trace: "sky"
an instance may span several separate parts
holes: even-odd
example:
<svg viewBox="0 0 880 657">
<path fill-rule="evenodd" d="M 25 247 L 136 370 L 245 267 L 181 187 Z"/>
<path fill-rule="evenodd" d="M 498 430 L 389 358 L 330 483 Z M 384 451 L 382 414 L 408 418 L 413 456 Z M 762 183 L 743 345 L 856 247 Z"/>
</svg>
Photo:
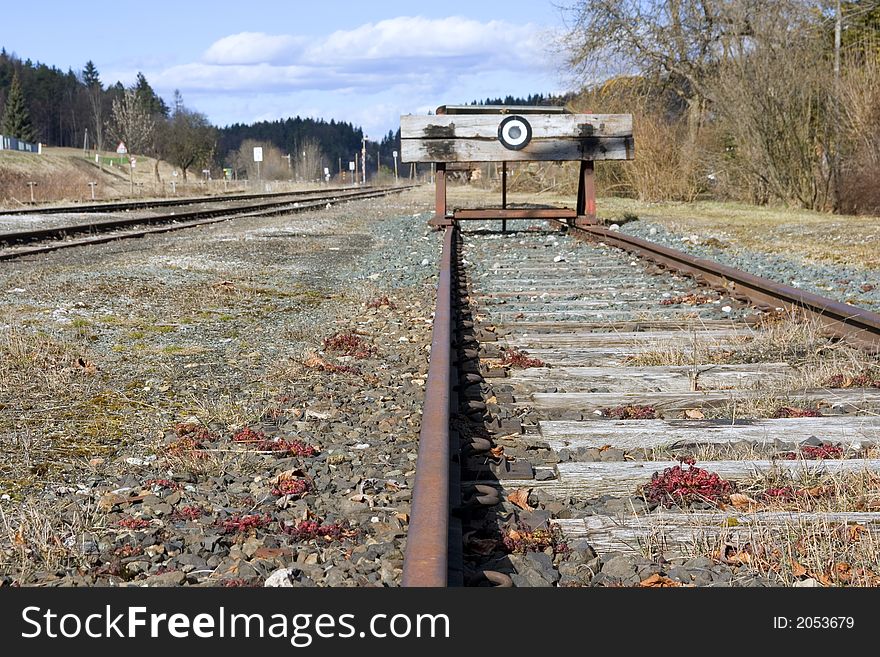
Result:
<svg viewBox="0 0 880 657">
<path fill-rule="evenodd" d="M 148 2 L 105 1 L 5 2 L 0 29 L 0 45 L 22 58 L 77 71 L 90 59 L 96 64 L 103 84 L 132 84 L 139 70 L 169 105 L 175 88 L 181 91 L 185 106 L 204 113 L 218 126 L 297 116 L 341 120 L 363 127 L 367 135 L 375 139 L 398 127 L 400 114 L 425 114 L 443 104 L 461 104 L 490 97 L 562 92 L 571 86 L 553 46 L 555 35 L 564 29 L 563 0 L 397 1 L 312 1 L 215 0 L 211 2 L 152 0 Z"/>
</svg>

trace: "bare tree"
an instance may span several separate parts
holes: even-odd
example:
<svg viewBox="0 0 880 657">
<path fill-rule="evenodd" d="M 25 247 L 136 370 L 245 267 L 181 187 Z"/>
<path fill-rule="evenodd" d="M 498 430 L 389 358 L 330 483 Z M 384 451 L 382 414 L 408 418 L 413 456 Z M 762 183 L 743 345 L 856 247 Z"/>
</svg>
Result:
<svg viewBox="0 0 880 657">
<path fill-rule="evenodd" d="M 314 181 L 322 178 L 324 165 L 326 161 L 326 157 L 320 144 L 315 138 L 308 138 L 298 145 L 298 152 L 294 154 L 296 163 L 295 167 L 297 172 L 298 177 L 305 181 Z"/>
<path fill-rule="evenodd" d="M 130 153 L 145 153 L 153 148 L 156 125 L 154 117 L 140 100 L 134 89 L 126 89 L 122 96 L 113 99 L 111 117 L 107 127 L 108 131 L 112 138 L 124 141 Z"/>
<path fill-rule="evenodd" d="M 254 180 L 258 179 L 258 169 L 253 157 L 255 147 L 261 147 L 263 159 L 259 167 L 259 178 L 266 180 L 286 180 L 292 177 L 291 166 L 287 157 L 281 154 L 281 150 L 273 144 L 250 139 L 245 139 L 239 148 L 229 153 L 228 162 L 235 170 L 249 179 Z"/>
<path fill-rule="evenodd" d="M 771 198 L 813 209 L 826 209 L 831 199 L 832 173 L 830 147 L 837 117 L 834 109 L 832 63 L 810 20 L 784 12 L 767 12 L 751 17 L 752 36 L 733 47 L 719 72 L 714 89 L 714 110 L 721 129 L 729 138 L 725 157 L 728 169 L 751 187 L 753 201 L 764 201 Z"/>
</svg>

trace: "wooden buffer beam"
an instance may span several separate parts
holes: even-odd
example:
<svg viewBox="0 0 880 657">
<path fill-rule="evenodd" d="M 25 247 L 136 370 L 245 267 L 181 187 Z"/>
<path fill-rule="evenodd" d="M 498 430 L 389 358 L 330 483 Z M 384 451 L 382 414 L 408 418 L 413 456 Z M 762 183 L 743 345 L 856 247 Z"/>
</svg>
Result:
<svg viewBox="0 0 880 657">
<path fill-rule="evenodd" d="M 407 115 L 401 116 L 401 155 L 404 162 L 436 163 L 436 213 L 430 224 L 436 227 L 450 226 L 460 219 L 501 219 L 503 231 L 508 219 L 556 218 L 578 225 L 596 224 L 594 162 L 601 160 L 629 160 L 634 158 L 634 144 L 632 132 L 632 114 L 574 114 L 561 107 L 519 106 L 440 106 L 435 115 L 423 116 Z M 507 207 L 507 163 L 524 161 L 580 161 L 580 171 L 576 208 L 511 209 Z M 502 208 L 447 210 L 446 185 L 447 166 L 498 161 L 502 164 Z"/>
</svg>

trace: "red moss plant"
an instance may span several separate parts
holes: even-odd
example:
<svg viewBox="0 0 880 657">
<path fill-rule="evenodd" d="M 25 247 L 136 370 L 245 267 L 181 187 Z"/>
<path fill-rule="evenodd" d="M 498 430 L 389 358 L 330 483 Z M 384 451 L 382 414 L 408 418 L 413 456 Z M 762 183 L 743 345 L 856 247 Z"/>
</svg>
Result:
<svg viewBox="0 0 880 657">
<path fill-rule="evenodd" d="M 619 420 L 637 420 L 656 419 L 658 416 L 657 408 L 649 405 L 623 405 L 615 407 L 606 407 L 599 409 L 604 416 Z"/>
<path fill-rule="evenodd" d="M 503 351 L 501 358 L 501 364 L 505 366 L 523 369 L 532 368 L 546 367 L 546 363 L 537 358 L 531 358 L 526 353 L 514 348 Z"/>
<path fill-rule="evenodd" d="M 796 460 L 800 459 L 809 460 L 834 459 L 839 459 L 843 458 L 844 451 L 842 447 L 829 444 L 824 444 L 820 446 L 802 446 L 796 451 L 783 453 L 780 458 L 786 460 Z"/>
<path fill-rule="evenodd" d="M 251 444 L 257 451 L 270 452 L 279 455 L 293 455 L 303 457 L 313 457 L 319 452 L 316 448 L 297 439 L 289 440 L 281 438 L 273 439 L 266 436 L 264 432 L 245 427 L 234 434 L 232 438 L 234 442 Z"/>
<path fill-rule="evenodd" d="M 822 416 L 819 410 L 814 408 L 789 407 L 781 406 L 775 412 L 773 416 L 775 418 L 792 418 L 815 417 L 820 417 Z"/>
<path fill-rule="evenodd" d="M 121 519 L 117 522 L 117 526 L 125 529 L 136 530 L 144 529 L 150 526 L 150 522 L 142 518 L 129 517 Z"/>
<path fill-rule="evenodd" d="M 824 383 L 825 387 L 832 388 L 880 388 L 880 370 L 868 368 L 864 368 L 859 374 L 852 376 L 845 376 L 841 374 L 834 375 L 828 378 Z"/>
<path fill-rule="evenodd" d="M 348 528 L 340 522 L 325 524 L 319 520 L 305 520 L 293 525 L 286 525 L 282 526 L 282 531 L 290 536 L 293 540 L 302 541 L 307 541 L 315 539 L 322 539 L 328 542 L 354 537 L 358 534 L 358 530 Z"/>
<path fill-rule="evenodd" d="M 679 457 L 680 465 L 664 469 L 662 473 L 654 472 L 650 483 L 642 487 L 642 493 L 649 502 L 666 506 L 687 506 L 696 502 L 723 503 L 729 501 L 730 494 L 736 491 L 735 483 L 721 478 L 718 474 L 696 467 L 693 457 Z M 686 464 L 688 469 L 683 468 Z"/>
<path fill-rule="evenodd" d="M 224 532 L 228 534 L 235 533 L 241 533 L 265 527 L 272 522 L 271 516 L 267 514 L 256 514 L 244 515 L 236 514 L 220 522 L 220 526 Z"/>
<path fill-rule="evenodd" d="M 178 520 L 195 520 L 204 515 L 204 509 L 196 505 L 187 505 L 177 510 L 172 513 L 172 518 Z"/>
<path fill-rule="evenodd" d="M 301 496 L 311 490 L 311 483 L 305 479 L 283 479 L 271 491 L 272 494 L 278 496 Z"/>
<path fill-rule="evenodd" d="M 368 344 L 360 337 L 352 332 L 341 332 L 324 339 L 322 343 L 324 350 L 339 353 L 346 356 L 352 356 L 358 359 L 368 358 L 375 353 L 375 348 Z"/>
</svg>

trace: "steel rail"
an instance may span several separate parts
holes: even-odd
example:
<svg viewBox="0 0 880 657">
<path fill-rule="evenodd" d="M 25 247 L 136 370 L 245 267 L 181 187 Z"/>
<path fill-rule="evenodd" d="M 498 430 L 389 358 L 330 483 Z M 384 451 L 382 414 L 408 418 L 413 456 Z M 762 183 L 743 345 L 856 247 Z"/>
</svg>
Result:
<svg viewBox="0 0 880 657">
<path fill-rule="evenodd" d="M 452 265 L 454 261 L 455 227 L 445 228 L 432 334 L 431 355 L 425 391 L 418 452 L 402 578 L 402 587 L 446 587 L 448 582 L 448 550 L 450 517 L 449 498 L 450 464 L 451 453 L 450 438 L 451 372 L 452 364 Z"/>
<path fill-rule="evenodd" d="M 583 233 L 594 239 L 600 239 L 607 244 L 618 247 L 692 277 L 710 286 L 722 288 L 735 298 L 744 299 L 760 307 L 798 309 L 805 311 L 818 320 L 829 333 L 871 351 L 880 351 L 880 314 L 771 280 L 725 265 L 701 258 L 642 239 L 594 225 L 576 227 L 569 226 L 570 230 Z"/>
<path fill-rule="evenodd" d="M 146 236 L 147 235 L 174 231 L 226 221 L 236 216 L 267 216 L 286 213 L 293 214 L 321 208 L 327 202 L 331 200 L 342 201 L 372 198 L 403 190 L 400 186 L 383 190 L 366 191 L 342 197 L 325 197 L 308 201 L 304 200 L 296 207 L 292 207 L 290 202 L 267 204 L 222 210 L 215 210 L 162 217 L 163 221 L 157 221 L 157 217 L 136 220 L 130 219 L 111 225 L 112 222 L 99 222 L 104 232 L 128 225 L 140 225 L 159 222 L 161 226 L 139 230 L 129 230 L 119 233 L 90 237 L 63 242 L 60 238 L 49 243 L 35 246 L 14 247 L 7 251 L 0 251 L 0 261 L 9 260 L 58 250 Z M 0 243 L 4 242 L 4 235 L 0 234 Z M 191 220 L 180 221 L 187 218 Z"/>
</svg>

